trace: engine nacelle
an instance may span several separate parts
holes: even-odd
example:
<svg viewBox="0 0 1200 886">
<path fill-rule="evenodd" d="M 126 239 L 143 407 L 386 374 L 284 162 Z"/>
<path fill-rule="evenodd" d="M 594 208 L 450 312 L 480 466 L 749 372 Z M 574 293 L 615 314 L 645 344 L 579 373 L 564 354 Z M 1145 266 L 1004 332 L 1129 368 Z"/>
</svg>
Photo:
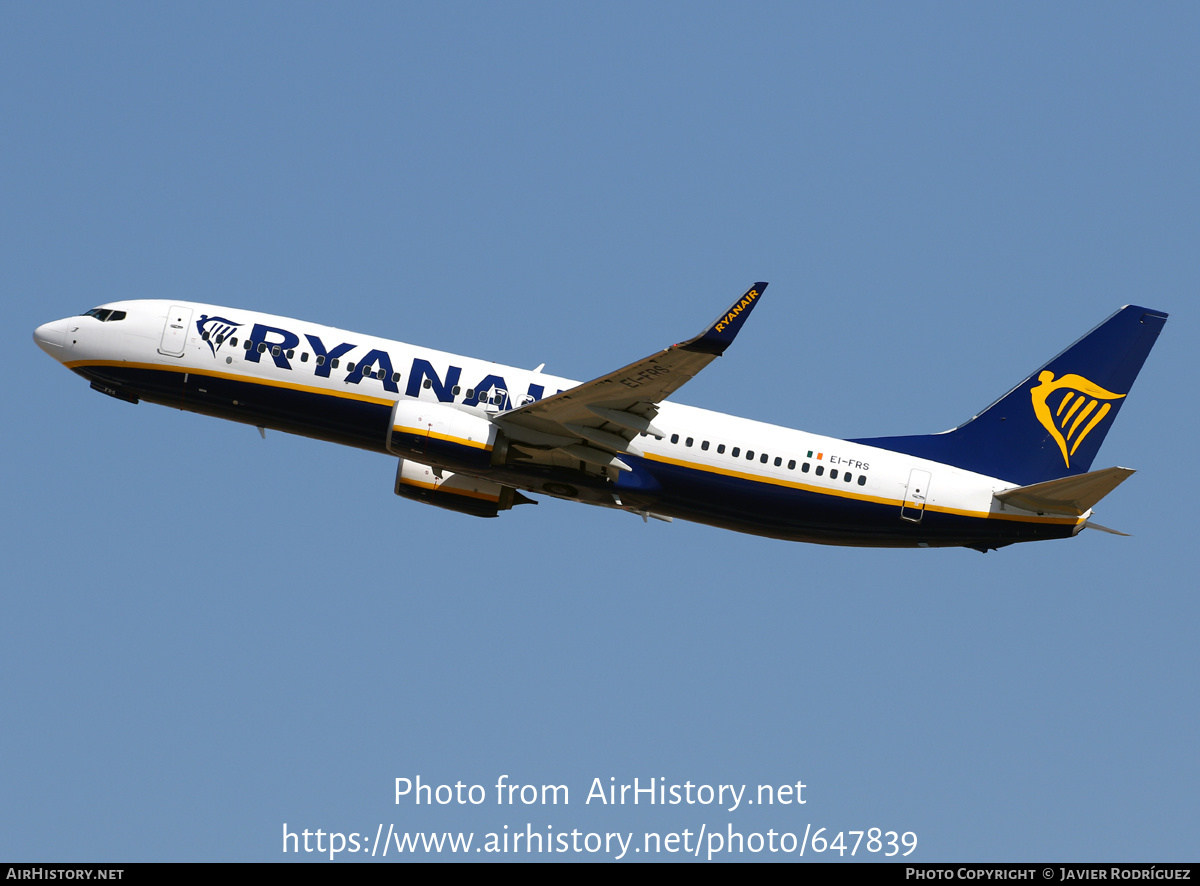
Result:
<svg viewBox="0 0 1200 886">
<path fill-rule="evenodd" d="M 455 511 L 481 517 L 496 517 L 500 511 L 510 509 L 517 504 L 536 503 L 511 487 L 442 470 L 438 471 L 426 465 L 402 458 L 398 464 L 394 491 L 397 495 Z"/>
<path fill-rule="evenodd" d="M 486 418 L 448 405 L 411 400 L 400 400 L 394 407 L 387 440 L 387 448 L 397 455 L 414 457 L 430 463 L 485 467 L 496 462 L 495 456 L 503 455 L 504 440 L 496 426 Z"/>
</svg>

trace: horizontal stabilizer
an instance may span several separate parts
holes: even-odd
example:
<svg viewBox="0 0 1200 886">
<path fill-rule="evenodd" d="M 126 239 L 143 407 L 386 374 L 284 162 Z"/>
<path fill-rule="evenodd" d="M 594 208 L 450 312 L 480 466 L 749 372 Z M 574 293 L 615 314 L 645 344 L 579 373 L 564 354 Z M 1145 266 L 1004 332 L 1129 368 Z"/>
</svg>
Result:
<svg viewBox="0 0 1200 886">
<path fill-rule="evenodd" d="M 1135 472 L 1130 468 L 1114 467 L 1106 469 L 1010 489 L 995 493 L 995 498 L 1005 504 L 1042 514 L 1081 516 Z"/>
<path fill-rule="evenodd" d="M 1089 520 L 1084 523 L 1084 528 L 1093 529 L 1120 536 L 1129 537 L 1129 533 L 1122 532 L 1102 525 Z"/>
</svg>

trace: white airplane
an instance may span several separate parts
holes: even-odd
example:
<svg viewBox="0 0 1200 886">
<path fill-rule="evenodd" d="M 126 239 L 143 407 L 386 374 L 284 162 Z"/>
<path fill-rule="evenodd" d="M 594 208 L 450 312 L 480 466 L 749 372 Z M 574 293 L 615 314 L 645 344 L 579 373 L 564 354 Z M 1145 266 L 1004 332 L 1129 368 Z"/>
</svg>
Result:
<svg viewBox="0 0 1200 886">
<path fill-rule="evenodd" d="M 1133 472 L 1121 466 L 1090 472 L 1092 461 L 1168 315 L 1127 305 L 965 424 L 937 435 L 841 440 L 669 402 L 667 398 L 730 346 L 768 284 L 758 282 L 696 337 L 584 384 L 532 370 L 505 366 L 301 321 L 239 309 L 170 300 L 123 300 L 38 327 L 36 344 L 103 393 L 131 403 L 145 401 L 310 437 L 397 456 L 396 494 L 471 515 L 491 517 L 531 500 L 525 492 L 609 507 L 669 521 L 677 518 L 774 538 L 841 545 L 907 547 L 965 546 L 985 552 L 1011 543 L 1071 536 L 1089 526 L 1093 506 Z"/>
</svg>

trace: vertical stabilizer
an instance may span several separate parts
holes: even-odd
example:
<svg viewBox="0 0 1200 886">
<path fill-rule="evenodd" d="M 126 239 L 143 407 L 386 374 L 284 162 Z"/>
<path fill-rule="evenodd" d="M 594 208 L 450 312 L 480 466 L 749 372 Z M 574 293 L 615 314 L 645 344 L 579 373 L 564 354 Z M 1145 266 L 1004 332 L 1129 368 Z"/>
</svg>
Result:
<svg viewBox="0 0 1200 886">
<path fill-rule="evenodd" d="M 858 439 L 853 441 L 941 462 L 1013 482 L 1023 486 L 1087 472 L 1167 318 L 1166 313 L 1132 305 L 1124 307 L 966 423 L 942 434 Z"/>
</svg>

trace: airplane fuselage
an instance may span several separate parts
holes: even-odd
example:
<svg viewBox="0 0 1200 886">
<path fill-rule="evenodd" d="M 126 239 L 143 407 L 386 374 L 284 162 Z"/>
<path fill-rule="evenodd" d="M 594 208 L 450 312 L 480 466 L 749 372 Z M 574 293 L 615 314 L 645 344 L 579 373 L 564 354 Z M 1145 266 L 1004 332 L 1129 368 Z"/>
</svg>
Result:
<svg viewBox="0 0 1200 886">
<path fill-rule="evenodd" d="M 503 413 L 579 385 L 576 381 L 279 316 L 196 303 L 140 300 L 107 304 L 91 313 L 40 327 L 35 337 L 43 348 L 103 392 L 401 457 L 439 473 L 445 470 L 524 491 L 784 539 L 846 545 L 917 547 L 968 546 L 984 549 L 1020 541 L 1071 536 L 1079 531 L 1087 517 L 1040 514 L 996 503 L 994 495 L 1015 483 L 901 453 L 665 401 L 658 404 L 653 433 L 639 432 L 621 456 L 629 470 L 588 462 L 560 450 L 537 452 L 488 430 Z M 467 445 L 462 436 L 404 433 L 395 415 L 423 405 L 460 412 L 485 430 Z"/>
</svg>

